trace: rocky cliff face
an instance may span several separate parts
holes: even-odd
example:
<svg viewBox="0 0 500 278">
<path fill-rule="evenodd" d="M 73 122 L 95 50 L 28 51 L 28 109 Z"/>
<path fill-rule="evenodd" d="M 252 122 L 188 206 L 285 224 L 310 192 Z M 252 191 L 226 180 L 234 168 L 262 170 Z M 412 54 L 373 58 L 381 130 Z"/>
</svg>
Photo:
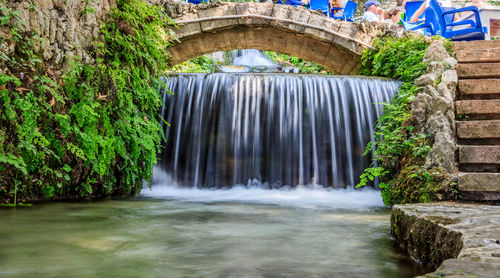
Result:
<svg viewBox="0 0 500 278">
<path fill-rule="evenodd" d="M 18 12 L 20 21 L 19 26 L 24 30 L 33 32 L 33 36 L 42 38 L 35 48 L 36 52 L 40 53 L 45 62 L 56 68 L 65 67 L 74 55 L 82 58 L 84 61 L 89 59 L 88 50 L 91 49 L 98 36 L 100 24 L 108 12 L 115 3 L 115 0 L 26 0 L 22 1 L 18 0 L 7 0 L 7 6 Z M 14 46 L 4 46 L 8 52 L 13 50 Z M 0 30 L 0 35 L 7 35 L 6 30 Z"/>
</svg>

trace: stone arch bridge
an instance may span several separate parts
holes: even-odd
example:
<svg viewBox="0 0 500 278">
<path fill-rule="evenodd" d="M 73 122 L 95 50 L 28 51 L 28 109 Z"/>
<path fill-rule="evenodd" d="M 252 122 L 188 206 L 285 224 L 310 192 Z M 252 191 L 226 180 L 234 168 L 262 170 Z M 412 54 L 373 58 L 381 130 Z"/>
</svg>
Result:
<svg viewBox="0 0 500 278">
<path fill-rule="evenodd" d="M 364 49 L 370 48 L 374 37 L 381 33 L 396 32 L 387 25 L 381 24 L 353 23 L 331 19 L 316 11 L 308 10 L 302 7 L 294 7 L 286 5 L 275 5 L 271 3 L 217 3 L 206 5 L 193 5 L 180 2 L 177 6 L 168 8 L 173 19 L 179 28 L 174 30 L 179 41 L 170 48 L 172 66 L 173 65 L 216 51 L 253 48 L 263 50 L 267 50 L 292 55 L 319 64 L 335 73 L 344 74 L 355 74 L 360 66 L 359 59 Z"/>
</svg>

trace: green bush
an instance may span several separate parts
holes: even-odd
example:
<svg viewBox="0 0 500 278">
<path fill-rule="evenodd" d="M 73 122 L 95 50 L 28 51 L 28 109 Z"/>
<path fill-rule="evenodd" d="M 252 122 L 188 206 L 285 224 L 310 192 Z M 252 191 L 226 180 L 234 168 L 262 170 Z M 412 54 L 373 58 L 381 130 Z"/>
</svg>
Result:
<svg viewBox="0 0 500 278">
<path fill-rule="evenodd" d="M 168 27 L 172 23 L 162 8 L 148 5 L 140 0 L 118 0 L 116 9 L 109 14 L 109 21 L 101 26 L 101 39 L 97 44 L 93 63 L 83 63 L 76 59 L 71 70 L 62 76 L 57 76 L 46 67 L 32 50 L 36 42 L 33 38 L 36 34 L 21 32 L 17 25 L 21 23 L 16 13 L 6 7 L 5 2 L 0 2 L 0 27 L 10 28 L 11 37 L 1 39 L 0 44 L 15 44 L 14 53 L 0 53 L 0 110 L 5 112 L 0 115 L 0 202 L 11 202 L 14 198 L 29 200 L 48 198 L 80 198 L 130 194 L 140 191 L 143 179 L 150 180 L 158 149 L 160 128 L 157 117 L 157 110 L 161 99 L 158 92 L 155 78 L 167 70 L 168 54 L 166 49 L 173 37 Z"/>
</svg>

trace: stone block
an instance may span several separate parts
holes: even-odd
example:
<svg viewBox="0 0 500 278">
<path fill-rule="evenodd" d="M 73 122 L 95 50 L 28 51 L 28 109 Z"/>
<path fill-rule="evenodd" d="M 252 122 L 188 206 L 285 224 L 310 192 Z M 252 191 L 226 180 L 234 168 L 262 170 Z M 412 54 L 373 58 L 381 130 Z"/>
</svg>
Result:
<svg viewBox="0 0 500 278">
<path fill-rule="evenodd" d="M 318 26 L 318 28 L 311 28 L 309 27 L 305 28 L 304 33 L 314 38 L 317 38 L 321 40 L 329 42 L 333 41 L 335 36 L 331 33 L 324 31 L 327 30 L 337 32 L 340 26 L 338 22 L 331 20 L 325 19 L 324 15 L 311 14 L 309 19 L 308 24 L 315 26 Z"/>
<path fill-rule="evenodd" d="M 500 63 L 486 63 L 464 64 L 459 64 L 457 70 L 459 78 L 470 78 L 468 79 L 477 78 L 500 78 Z"/>
<path fill-rule="evenodd" d="M 267 16 L 271 16 L 273 11 L 274 3 L 255 3 L 247 2 L 245 3 L 239 3 L 235 5 L 236 14 L 240 15 L 251 14 Z M 250 25 L 270 25 L 270 20 L 265 19 L 251 18 L 242 18 L 238 20 L 239 24 Z"/>
<path fill-rule="evenodd" d="M 469 95 L 471 96 L 476 95 L 478 96 L 486 94 L 500 94 L 500 79 L 472 79 L 470 80 L 459 80 L 458 86 L 461 95 Z"/>
<path fill-rule="evenodd" d="M 174 29 L 175 34 L 177 38 L 181 40 L 187 37 L 196 35 L 201 33 L 202 31 L 200 22 L 192 22 L 194 23 L 190 23 L 184 24 L 179 26 L 179 29 Z"/>
<path fill-rule="evenodd" d="M 500 192 L 500 173 L 461 173 L 458 177 L 458 186 L 460 191 L 473 191 L 494 192 Z"/>
<path fill-rule="evenodd" d="M 286 5 L 275 5 L 273 11 L 272 16 L 277 19 L 271 22 L 271 26 L 282 29 L 303 34 L 305 30 L 305 26 L 280 20 L 280 19 L 285 20 L 291 20 L 303 23 L 307 23 L 311 14 L 312 13 L 304 8 L 296 8 Z"/>
<path fill-rule="evenodd" d="M 488 120 L 486 121 L 461 121 L 457 123 L 457 134 L 459 138 L 464 139 L 481 139 L 500 138 L 500 120 Z"/>
<path fill-rule="evenodd" d="M 500 164 L 500 146 L 479 146 L 463 145 L 465 146 L 460 146 L 459 151 L 459 160 L 460 164 Z"/>
<path fill-rule="evenodd" d="M 237 15 L 235 5 L 231 4 L 228 4 L 209 9 L 199 11 L 199 19 L 206 18 L 213 18 L 213 20 L 207 21 L 201 21 L 201 27 L 202 31 L 206 32 L 218 29 L 229 28 L 233 27 L 238 25 L 238 19 L 217 19 L 217 17 L 226 16 Z"/>
<path fill-rule="evenodd" d="M 462 63 L 481 62 L 500 62 L 500 42 L 496 41 L 473 41 L 471 42 L 462 42 L 454 43 L 455 50 L 456 56 L 458 61 Z"/>
<path fill-rule="evenodd" d="M 492 115 L 500 115 L 500 99 L 492 99 L 490 100 L 464 100 L 456 102 L 456 108 L 457 114 L 474 115 L 479 115 L 483 114 Z"/>
</svg>

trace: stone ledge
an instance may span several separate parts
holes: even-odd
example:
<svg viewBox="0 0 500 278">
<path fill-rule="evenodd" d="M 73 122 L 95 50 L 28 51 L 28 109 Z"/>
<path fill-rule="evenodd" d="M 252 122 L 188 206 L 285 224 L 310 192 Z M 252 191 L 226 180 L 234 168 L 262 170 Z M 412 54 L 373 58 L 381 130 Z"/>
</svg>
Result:
<svg viewBox="0 0 500 278">
<path fill-rule="evenodd" d="M 475 204 L 443 203 L 431 203 L 427 204 L 419 204 L 397 205 L 393 207 L 391 218 L 391 234 L 399 245 L 407 250 L 413 258 L 423 263 L 427 263 L 436 267 L 440 265 L 435 272 L 427 274 L 421 277 L 496 277 L 500 270 L 500 206 L 479 205 Z"/>
</svg>

